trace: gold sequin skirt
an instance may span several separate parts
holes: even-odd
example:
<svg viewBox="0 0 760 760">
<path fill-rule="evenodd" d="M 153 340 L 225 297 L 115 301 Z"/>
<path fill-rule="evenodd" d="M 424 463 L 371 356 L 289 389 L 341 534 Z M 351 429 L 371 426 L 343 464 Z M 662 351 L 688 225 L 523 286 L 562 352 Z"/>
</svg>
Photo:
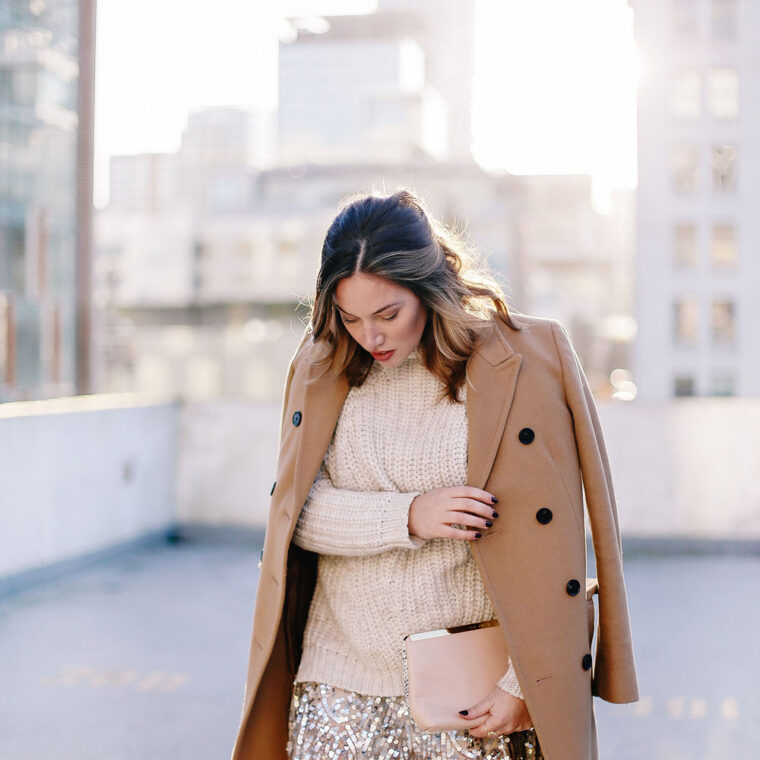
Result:
<svg viewBox="0 0 760 760">
<path fill-rule="evenodd" d="M 371 758 L 375 760 L 544 760 L 535 733 L 531 730 L 485 738 L 470 736 L 466 730 L 440 733 L 425 733 L 418 729 L 410 715 L 403 696 L 391 697 L 365 695 L 317 682 L 295 682 L 289 711 L 287 753 L 290 760 L 352 760 L 356 758 Z"/>
</svg>

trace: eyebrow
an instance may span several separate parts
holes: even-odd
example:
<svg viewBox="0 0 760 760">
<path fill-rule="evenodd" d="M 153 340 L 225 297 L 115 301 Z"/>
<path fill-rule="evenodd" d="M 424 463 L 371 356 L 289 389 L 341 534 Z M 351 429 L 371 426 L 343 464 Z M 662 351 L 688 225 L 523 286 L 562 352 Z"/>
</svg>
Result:
<svg viewBox="0 0 760 760">
<path fill-rule="evenodd" d="M 403 302 L 394 302 L 383 307 L 372 313 L 375 315 L 386 310 L 390 308 L 401 304 Z M 337 308 L 342 312 L 348 316 L 355 316 L 344 310 L 340 307 L 336 301 L 334 301 Z"/>
</svg>

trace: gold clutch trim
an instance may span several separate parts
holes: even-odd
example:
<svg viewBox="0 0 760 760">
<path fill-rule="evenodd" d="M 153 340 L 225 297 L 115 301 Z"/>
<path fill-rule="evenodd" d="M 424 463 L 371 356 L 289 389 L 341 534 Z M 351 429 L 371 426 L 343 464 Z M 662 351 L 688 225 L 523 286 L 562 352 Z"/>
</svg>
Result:
<svg viewBox="0 0 760 760">
<path fill-rule="evenodd" d="M 439 629 L 411 634 L 408 634 L 403 637 L 404 641 L 408 640 L 415 641 L 439 637 L 458 633 L 468 631 L 491 627 L 499 625 L 499 620 L 495 618 L 490 620 Z"/>
</svg>

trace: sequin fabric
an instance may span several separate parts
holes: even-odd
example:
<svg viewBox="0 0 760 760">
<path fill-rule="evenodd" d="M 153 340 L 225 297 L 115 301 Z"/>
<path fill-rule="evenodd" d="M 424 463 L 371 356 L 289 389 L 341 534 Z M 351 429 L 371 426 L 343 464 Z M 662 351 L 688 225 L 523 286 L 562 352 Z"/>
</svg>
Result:
<svg viewBox="0 0 760 760">
<path fill-rule="evenodd" d="M 410 716 L 404 696 L 388 697 L 365 695 L 313 681 L 299 681 L 294 684 L 289 713 L 287 753 L 290 760 L 351 760 L 362 758 L 377 760 L 543 760 L 534 730 L 484 738 L 469 736 L 466 730 L 440 733 L 426 733 L 419 730 Z"/>
</svg>

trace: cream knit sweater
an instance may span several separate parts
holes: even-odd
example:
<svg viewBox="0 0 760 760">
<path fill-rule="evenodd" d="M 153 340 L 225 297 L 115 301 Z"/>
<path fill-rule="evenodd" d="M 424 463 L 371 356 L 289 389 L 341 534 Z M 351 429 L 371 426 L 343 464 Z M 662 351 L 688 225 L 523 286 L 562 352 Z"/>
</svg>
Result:
<svg viewBox="0 0 760 760">
<path fill-rule="evenodd" d="M 460 485 L 466 483 L 467 453 L 467 425 L 465 404 L 436 399 L 442 388 L 440 380 L 423 366 L 419 346 L 397 367 L 387 367 L 376 361 L 364 383 L 349 390 L 329 446 L 296 525 L 293 539 L 297 545 L 319 554 L 317 580 L 304 635 L 303 654 L 295 680 L 322 682 L 365 694 L 381 696 L 403 695 L 403 635 L 493 618 L 495 614 L 466 541 L 444 538 L 426 540 L 408 535 L 408 509 L 415 495 L 440 487 Z M 503 690 L 523 698 L 512 664 L 497 683 Z M 467 389 L 463 385 L 459 397 L 464 400 Z"/>
</svg>

